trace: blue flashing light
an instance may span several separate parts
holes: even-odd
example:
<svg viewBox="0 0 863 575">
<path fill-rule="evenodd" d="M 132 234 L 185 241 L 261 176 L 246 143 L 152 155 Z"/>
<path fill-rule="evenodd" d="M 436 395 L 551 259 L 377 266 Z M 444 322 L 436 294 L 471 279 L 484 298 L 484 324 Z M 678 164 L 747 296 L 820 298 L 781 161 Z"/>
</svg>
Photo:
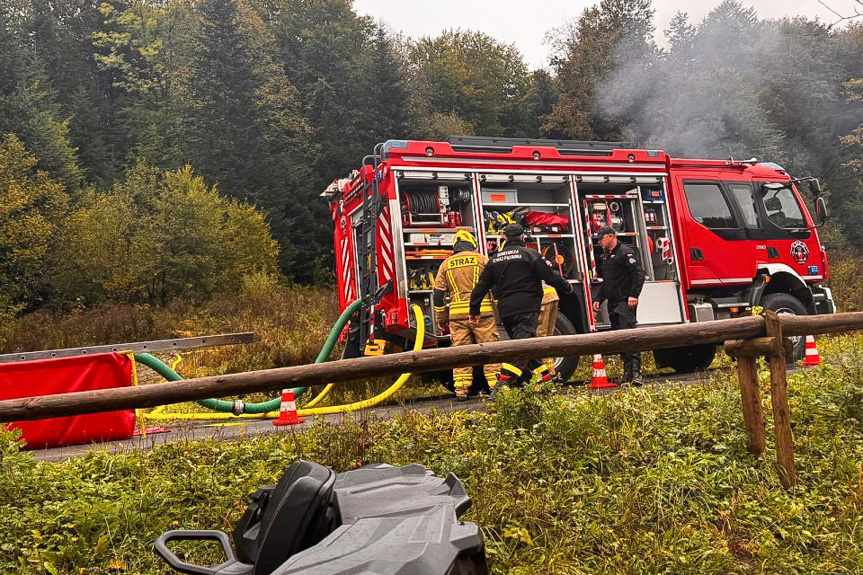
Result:
<svg viewBox="0 0 863 575">
<path fill-rule="evenodd" d="M 809 275 L 818 275 L 819 271 L 819 269 L 817 265 L 812 265 L 808 266 L 808 271 Z"/>
<path fill-rule="evenodd" d="M 777 164 L 773 162 L 763 162 L 759 164 L 764 167 L 780 171 L 785 171 L 784 168 Z"/>
</svg>

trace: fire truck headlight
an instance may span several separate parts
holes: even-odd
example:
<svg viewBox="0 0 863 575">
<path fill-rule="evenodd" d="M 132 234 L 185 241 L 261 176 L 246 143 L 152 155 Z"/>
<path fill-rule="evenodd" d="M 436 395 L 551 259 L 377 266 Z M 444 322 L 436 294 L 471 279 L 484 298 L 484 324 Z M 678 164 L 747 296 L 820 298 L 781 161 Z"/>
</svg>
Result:
<svg viewBox="0 0 863 575">
<path fill-rule="evenodd" d="M 534 160 L 539 160 L 541 156 L 540 152 L 538 151 L 534 151 L 532 155 Z"/>
<path fill-rule="evenodd" d="M 426 148 L 425 152 L 427 156 L 433 156 L 434 152 L 434 149 L 430 146 Z"/>
<path fill-rule="evenodd" d="M 628 160 L 629 162 L 633 162 L 635 161 L 635 157 L 634 154 L 629 154 L 628 156 Z"/>
</svg>

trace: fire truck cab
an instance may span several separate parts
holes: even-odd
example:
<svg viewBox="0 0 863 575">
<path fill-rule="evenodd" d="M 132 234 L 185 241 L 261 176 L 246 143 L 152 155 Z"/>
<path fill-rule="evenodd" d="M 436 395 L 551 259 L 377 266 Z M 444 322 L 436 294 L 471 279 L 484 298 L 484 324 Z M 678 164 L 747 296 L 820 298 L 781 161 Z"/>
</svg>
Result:
<svg viewBox="0 0 863 575">
<path fill-rule="evenodd" d="M 832 294 L 822 283 L 828 279 L 827 259 L 813 222 L 797 188 L 805 180 L 814 196 L 818 221 L 827 216 L 817 179 L 795 180 L 778 165 L 754 161 L 674 159 L 661 150 L 632 149 L 622 143 L 455 137 L 446 142 L 391 140 L 377 146 L 349 178 L 334 181 L 322 195 L 329 201 L 335 229 L 335 254 L 341 310 L 359 297 L 365 302 L 347 332 L 346 357 L 379 352 L 384 345 L 404 349 L 417 335 L 408 309 L 415 303 L 425 311 L 425 346 L 448 345 L 450 339 L 433 324 L 432 289 L 437 267 L 451 252 L 455 232 L 469 229 L 478 240 L 480 251 L 490 256 L 497 250 L 500 230 L 511 222 L 523 223 L 529 234 L 528 246 L 538 250 L 574 288 L 574 294 L 561 294 L 557 333 L 583 333 L 610 328 L 605 309 L 595 316 L 590 310 L 602 279 L 601 249 L 592 240 L 593 233 L 605 224 L 617 230 L 619 240 L 634 247 L 646 276 L 637 314 L 639 327 L 719 320 L 748 314 L 755 305 L 787 314 L 834 313 Z M 707 368 L 714 358 L 715 346 L 688 346 L 683 341 L 680 348 L 653 352 L 658 365 L 684 371 Z M 578 358 L 557 358 L 560 374 L 567 376 L 577 367 Z M 803 341 L 795 347 L 803 354 Z"/>
</svg>

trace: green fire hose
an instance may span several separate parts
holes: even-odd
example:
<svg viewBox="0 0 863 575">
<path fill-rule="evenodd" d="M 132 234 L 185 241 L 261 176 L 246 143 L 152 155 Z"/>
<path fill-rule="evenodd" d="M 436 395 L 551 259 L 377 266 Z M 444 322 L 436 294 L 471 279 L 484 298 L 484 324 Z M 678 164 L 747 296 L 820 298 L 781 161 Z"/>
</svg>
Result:
<svg viewBox="0 0 863 575">
<path fill-rule="evenodd" d="M 245 403 L 239 400 L 235 401 L 230 401 L 215 399 L 206 399 L 196 402 L 203 407 L 218 412 L 231 413 L 236 415 L 245 414 L 265 414 L 279 409 L 281 398 L 277 397 L 269 401 L 257 403 Z M 358 299 L 347 306 L 334 324 L 314 363 L 321 363 L 326 361 L 334 348 L 340 334 L 352 316 L 359 308 L 362 301 Z M 179 381 L 183 378 L 158 358 L 146 353 L 136 353 L 134 357 L 136 361 L 152 369 L 169 381 Z M 307 391 L 307 387 L 293 388 L 294 397 L 298 397 Z"/>
</svg>

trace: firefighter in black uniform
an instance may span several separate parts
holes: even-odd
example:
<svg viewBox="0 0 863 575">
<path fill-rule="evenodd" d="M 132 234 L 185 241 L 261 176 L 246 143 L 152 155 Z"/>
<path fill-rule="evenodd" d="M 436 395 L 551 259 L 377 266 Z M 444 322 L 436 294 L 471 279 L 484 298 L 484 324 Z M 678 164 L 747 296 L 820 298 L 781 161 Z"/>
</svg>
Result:
<svg viewBox="0 0 863 575">
<path fill-rule="evenodd" d="M 593 303 L 594 310 L 599 311 L 602 302 L 608 300 L 608 314 L 612 329 L 636 328 L 636 314 L 638 301 L 645 279 L 644 273 L 632 248 L 619 242 L 616 231 L 609 226 L 603 226 L 594 236 L 603 249 L 602 282 L 597 296 Z M 625 352 L 620 354 L 624 365 L 623 383 L 630 383 L 634 386 L 641 386 L 641 354 Z"/>
<path fill-rule="evenodd" d="M 469 320 L 472 324 L 479 321 L 482 301 L 490 289 L 497 301 L 498 311 L 510 339 L 523 339 L 535 337 L 543 294 L 542 280 L 565 293 L 572 293 L 572 286 L 558 274 L 553 271 L 537 251 L 524 247 L 524 229 L 519 224 L 511 224 L 504 229 L 506 245 L 494 255 L 484 269 L 470 297 Z M 530 382 L 532 371 L 542 364 L 540 359 L 511 363 L 502 363 L 499 379 L 495 391 L 502 385 L 516 385 Z"/>
</svg>

